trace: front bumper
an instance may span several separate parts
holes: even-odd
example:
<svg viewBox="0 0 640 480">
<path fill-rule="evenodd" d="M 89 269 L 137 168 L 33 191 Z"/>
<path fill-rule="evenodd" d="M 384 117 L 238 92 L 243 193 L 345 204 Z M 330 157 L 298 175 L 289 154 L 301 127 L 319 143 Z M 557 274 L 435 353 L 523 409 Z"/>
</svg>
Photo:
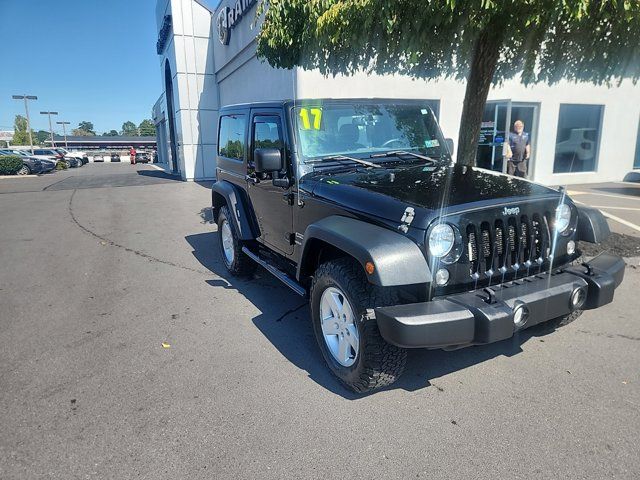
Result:
<svg viewBox="0 0 640 480">
<path fill-rule="evenodd" d="M 564 268 L 560 270 L 528 277 L 486 289 L 451 295 L 428 302 L 376 308 L 375 313 L 381 335 L 389 343 L 406 348 L 434 348 L 455 347 L 496 342 L 511 337 L 517 331 L 570 313 L 574 308 L 571 303 L 572 294 L 580 288 L 587 295 L 580 309 L 594 309 L 612 302 L 615 289 L 623 280 L 625 264 L 621 258 L 610 254 L 602 254 L 583 265 Z M 514 324 L 514 310 L 521 305 L 528 313 L 526 322 L 520 325 Z"/>
</svg>

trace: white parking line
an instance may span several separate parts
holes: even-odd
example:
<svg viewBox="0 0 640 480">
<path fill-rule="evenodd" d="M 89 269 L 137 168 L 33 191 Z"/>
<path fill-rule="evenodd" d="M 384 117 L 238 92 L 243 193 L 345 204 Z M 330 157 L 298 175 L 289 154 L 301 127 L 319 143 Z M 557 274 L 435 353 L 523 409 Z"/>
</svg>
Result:
<svg viewBox="0 0 640 480">
<path fill-rule="evenodd" d="M 610 219 L 627 226 L 639 232 L 640 232 L 640 226 L 613 215 L 603 210 L 600 210 L 605 217 L 610 218 Z"/>
<path fill-rule="evenodd" d="M 586 192 L 578 191 L 570 191 L 566 192 L 571 196 L 582 195 L 592 195 L 605 197 L 622 199 L 629 200 L 635 200 L 640 201 L 640 197 L 627 196 L 610 194 L 598 193 L 590 191 Z M 639 191 L 640 194 L 640 188 Z"/>
<path fill-rule="evenodd" d="M 594 206 L 591 208 L 596 208 L 606 217 L 621 224 L 640 232 L 640 226 L 637 225 L 621 218 L 611 214 L 601 208 L 613 208 L 611 207 L 600 207 Z M 575 200 L 573 202 L 583 205 L 592 207 L 591 206 L 579 201 Z"/>
<path fill-rule="evenodd" d="M 595 206 L 591 206 L 592 208 L 603 209 L 612 209 L 625 210 L 636 211 L 640 211 L 640 208 L 634 207 L 627 207 L 607 206 L 597 206 L 593 205 Z"/>
</svg>

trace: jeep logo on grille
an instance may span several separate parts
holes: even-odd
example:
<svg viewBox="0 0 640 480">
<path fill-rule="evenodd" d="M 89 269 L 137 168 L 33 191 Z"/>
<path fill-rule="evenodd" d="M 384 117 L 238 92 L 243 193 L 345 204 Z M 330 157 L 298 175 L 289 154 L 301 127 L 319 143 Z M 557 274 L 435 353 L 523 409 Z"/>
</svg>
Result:
<svg viewBox="0 0 640 480">
<path fill-rule="evenodd" d="M 503 214 L 503 215 L 507 216 L 514 215 L 518 215 L 520 212 L 520 208 L 518 207 L 504 207 Z"/>
</svg>

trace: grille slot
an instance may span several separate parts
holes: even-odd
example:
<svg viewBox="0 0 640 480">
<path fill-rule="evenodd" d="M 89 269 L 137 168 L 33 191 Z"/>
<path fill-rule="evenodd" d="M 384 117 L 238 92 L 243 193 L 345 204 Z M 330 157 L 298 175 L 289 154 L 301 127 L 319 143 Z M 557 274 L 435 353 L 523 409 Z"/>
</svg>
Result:
<svg viewBox="0 0 640 480">
<path fill-rule="evenodd" d="M 466 230 L 466 251 L 469 262 L 469 268 L 471 276 L 489 276 L 499 272 L 516 272 L 525 268 L 538 267 L 549 258 L 550 248 L 550 218 L 548 212 L 519 216 L 507 217 L 490 222 L 484 221 L 468 224 Z"/>
</svg>

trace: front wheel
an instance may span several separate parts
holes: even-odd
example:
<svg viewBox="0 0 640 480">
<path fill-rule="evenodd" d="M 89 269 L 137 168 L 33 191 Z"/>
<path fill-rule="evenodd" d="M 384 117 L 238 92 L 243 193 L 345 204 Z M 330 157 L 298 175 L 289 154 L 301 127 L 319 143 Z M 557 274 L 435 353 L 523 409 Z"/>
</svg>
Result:
<svg viewBox="0 0 640 480">
<path fill-rule="evenodd" d="M 17 173 L 19 175 L 29 175 L 31 172 L 30 168 L 26 165 L 23 164 L 23 165 Z"/>
<path fill-rule="evenodd" d="M 387 343 L 380 334 L 376 321 L 367 315 L 367 310 L 380 306 L 397 304 L 397 295 L 393 290 L 373 285 L 368 282 L 360 265 L 350 258 L 344 258 L 322 264 L 316 272 L 311 289 L 311 314 L 315 336 L 323 356 L 330 369 L 340 381 L 353 391 L 361 393 L 384 387 L 394 383 L 402 374 L 406 361 L 406 350 Z"/>
</svg>

